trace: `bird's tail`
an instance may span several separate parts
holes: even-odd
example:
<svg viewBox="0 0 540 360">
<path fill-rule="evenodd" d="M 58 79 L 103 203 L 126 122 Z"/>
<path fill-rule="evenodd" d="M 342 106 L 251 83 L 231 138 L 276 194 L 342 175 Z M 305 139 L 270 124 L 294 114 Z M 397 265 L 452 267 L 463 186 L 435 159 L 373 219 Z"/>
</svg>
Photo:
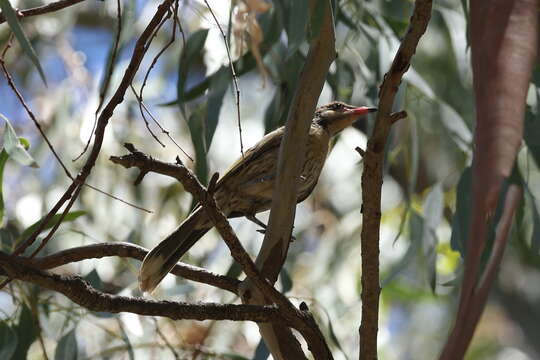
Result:
<svg viewBox="0 0 540 360">
<path fill-rule="evenodd" d="M 141 291 L 146 292 L 152 292 L 155 288 L 181 258 L 210 228 L 199 228 L 206 220 L 206 215 L 203 209 L 199 208 L 194 211 L 177 229 L 148 253 L 144 259 L 140 271 L 138 280 Z"/>
</svg>

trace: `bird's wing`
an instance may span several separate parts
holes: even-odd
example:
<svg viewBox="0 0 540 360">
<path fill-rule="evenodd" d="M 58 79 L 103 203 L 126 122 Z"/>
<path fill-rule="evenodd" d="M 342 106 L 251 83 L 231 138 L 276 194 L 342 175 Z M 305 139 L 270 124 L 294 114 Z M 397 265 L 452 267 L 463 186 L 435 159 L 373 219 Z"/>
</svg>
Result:
<svg viewBox="0 0 540 360">
<path fill-rule="evenodd" d="M 216 190 L 223 184 L 224 184 L 232 177 L 244 168 L 248 164 L 252 163 L 256 159 L 271 151 L 276 151 L 278 150 L 282 140 L 284 131 L 284 127 L 281 127 L 266 135 L 254 146 L 245 152 L 244 157 L 240 157 L 219 180 L 216 185 Z"/>
</svg>

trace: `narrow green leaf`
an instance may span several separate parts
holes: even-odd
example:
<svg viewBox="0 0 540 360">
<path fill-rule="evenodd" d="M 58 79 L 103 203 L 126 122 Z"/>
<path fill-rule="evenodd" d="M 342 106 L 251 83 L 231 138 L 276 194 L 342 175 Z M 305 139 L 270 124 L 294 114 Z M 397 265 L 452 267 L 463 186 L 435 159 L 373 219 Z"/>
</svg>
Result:
<svg viewBox="0 0 540 360">
<path fill-rule="evenodd" d="M 287 30 L 288 40 L 288 46 L 287 57 L 291 56 L 297 51 L 300 46 L 306 39 L 306 34 L 309 10 L 309 0 L 296 0 L 291 2 L 290 6 Z"/>
<path fill-rule="evenodd" d="M 321 30 L 325 12 L 327 0 L 316 0 L 315 8 L 310 18 L 309 30 L 309 34 L 310 40 L 319 36 Z"/>
<path fill-rule="evenodd" d="M 267 360 L 270 354 L 268 349 L 262 337 L 257 346 L 254 356 L 252 360 Z"/>
<path fill-rule="evenodd" d="M 0 116 L 6 123 L 4 134 L 4 148 L 8 155 L 14 160 L 18 162 L 22 165 L 36 168 L 39 167 L 37 163 L 27 151 L 23 145 L 23 141 L 20 140 L 17 136 L 14 129 L 8 119 L 4 115 L 0 114 Z"/>
<path fill-rule="evenodd" d="M 38 330 L 37 329 L 34 322 L 34 318 L 32 312 L 26 304 L 23 304 L 18 323 L 14 329 L 17 335 L 18 340 L 16 349 L 12 359 L 25 359 L 29 348 L 34 341 L 37 337 Z"/>
<path fill-rule="evenodd" d="M 208 29 L 203 29 L 192 34 L 188 39 L 182 52 L 180 59 L 178 71 L 177 90 L 177 104 L 181 106 L 181 108 L 186 101 L 185 96 L 185 91 L 186 79 L 191 65 L 196 58 L 203 55 L 202 53 L 208 34 Z"/>
<path fill-rule="evenodd" d="M 208 151 L 218 124 L 219 116 L 224 97 L 232 76 L 229 69 L 221 68 L 216 75 L 212 79 L 210 87 L 210 93 L 208 99 L 206 122 L 205 140 L 206 151 Z"/>
<path fill-rule="evenodd" d="M 97 269 L 94 269 L 88 273 L 84 278 L 91 286 L 97 289 L 103 289 L 103 283 L 99 275 L 96 270 Z"/>
<path fill-rule="evenodd" d="M 0 153 L 0 229 L 3 225 L 3 222 L 5 210 L 3 196 L 3 176 L 5 165 L 9 156 L 3 148 Z"/>
<path fill-rule="evenodd" d="M 464 259 L 465 255 L 466 247 L 471 218 L 472 194 L 472 179 L 471 168 L 467 167 L 463 172 L 459 180 L 456 192 L 456 209 L 453 218 L 451 239 L 450 241 L 452 249 L 459 252 Z"/>
<path fill-rule="evenodd" d="M 17 333 L 10 327 L 8 326 L 6 322 L 2 321 L 0 324 L 0 359 L 11 359 L 13 354 L 14 354 L 18 343 Z"/>
<path fill-rule="evenodd" d="M 207 148 L 206 143 L 204 114 L 205 110 L 204 106 L 201 106 L 194 111 L 193 111 L 188 121 L 188 125 L 195 150 L 195 172 L 200 182 L 206 185 L 208 178 L 208 169 L 206 155 L 206 150 Z"/>
<path fill-rule="evenodd" d="M 438 241 L 436 234 L 436 229 L 442 218 L 444 206 L 444 195 L 441 183 L 437 183 L 431 190 L 427 196 L 424 206 L 424 222 L 422 239 L 423 245 L 423 250 L 427 265 L 428 276 L 430 285 L 433 292 L 435 291 L 436 283 L 436 249 Z"/>
<path fill-rule="evenodd" d="M 76 336 L 76 329 L 74 328 L 66 334 L 59 340 L 55 353 L 55 360 L 77 360 L 78 350 Z"/>
<path fill-rule="evenodd" d="M 280 280 L 282 288 L 282 293 L 284 294 L 291 290 L 293 286 L 293 282 L 291 277 L 287 270 L 283 267 L 280 273 Z"/>
<path fill-rule="evenodd" d="M 45 85 L 47 85 L 46 78 L 40 63 L 39 59 L 36 54 L 32 46 L 23 31 L 16 14 L 9 1 L 7 0 L 0 0 L 0 8 L 10 28 L 13 32 L 25 53 L 36 67 Z"/>
<path fill-rule="evenodd" d="M 25 239 L 29 236 L 36 230 L 43 219 L 39 220 L 23 231 L 23 232 L 19 238 L 19 241 Z M 75 211 L 67 213 L 62 222 L 68 222 L 73 221 L 79 217 L 87 213 L 84 211 Z M 62 214 L 55 214 L 49 222 L 43 229 L 43 231 L 51 228 L 60 218 Z"/>
</svg>

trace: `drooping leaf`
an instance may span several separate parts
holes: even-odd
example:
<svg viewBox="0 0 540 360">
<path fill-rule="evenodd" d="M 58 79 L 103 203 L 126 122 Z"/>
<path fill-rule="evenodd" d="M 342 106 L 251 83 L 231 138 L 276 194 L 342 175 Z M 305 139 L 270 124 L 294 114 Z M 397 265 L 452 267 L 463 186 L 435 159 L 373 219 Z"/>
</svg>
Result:
<svg viewBox="0 0 540 360">
<path fill-rule="evenodd" d="M 427 196 L 424 206 L 424 223 L 422 241 L 423 241 L 424 255 L 426 259 L 429 282 L 433 291 L 435 291 L 436 281 L 436 249 L 438 241 L 436 234 L 436 230 L 442 218 L 444 206 L 444 195 L 441 183 L 437 183 L 431 190 Z"/>
<path fill-rule="evenodd" d="M 30 346 L 35 341 L 37 337 L 38 331 L 35 325 L 34 318 L 32 313 L 28 306 L 24 303 L 22 307 L 18 322 L 14 329 L 18 340 L 15 352 L 12 359 L 27 359 L 26 355 Z"/>
<path fill-rule="evenodd" d="M 30 59 L 34 65 L 38 70 L 40 76 L 45 84 L 47 84 L 45 75 L 41 65 L 39 59 L 34 50 L 30 42 L 23 31 L 14 9 L 12 7 L 9 0 L 0 0 L 0 8 L 11 30 L 14 34 L 16 38 L 21 46 L 24 52 Z"/>
<path fill-rule="evenodd" d="M 25 239 L 29 236 L 38 228 L 40 224 L 43 219 L 39 220 L 23 231 L 19 238 L 19 241 Z M 62 222 L 68 222 L 73 221 L 79 217 L 84 215 L 87 213 L 84 211 L 75 211 L 67 213 Z M 60 218 L 62 214 L 55 214 L 52 218 L 45 226 L 42 231 L 49 229 L 54 226 L 54 225 Z"/>
<path fill-rule="evenodd" d="M 6 322 L 2 321 L 0 323 L 0 359 L 11 359 L 16 349 L 18 343 L 18 339 L 17 334 L 10 326 L 8 326 Z"/>
<path fill-rule="evenodd" d="M 230 82 L 231 82 L 232 76 L 229 68 L 221 68 L 216 75 L 212 77 L 206 115 L 205 148 L 208 151 L 218 124 L 219 116 L 225 94 Z"/>
<path fill-rule="evenodd" d="M 190 132 L 195 151 L 195 172 L 200 182 L 206 184 L 208 180 L 208 168 L 206 154 L 207 145 L 206 147 L 205 124 L 205 119 L 204 115 L 205 111 L 204 107 L 200 106 L 194 111 L 192 113 L 188 121 L 188 125 Z"/>
<path fill-rule="evenodd" d="M 183 105 L 186 101 L 186 79 L 192 64 L 198 56 L 202 55 L 202 51 L 208 35 L 208 29 L 203 29 L 192 34 L 187 40 L 180 59 L 178 71 L 177 90 L 177 98 L 176 102 L 182 109 Z"/>
<path fill-rule="evenodd" d="M 6 122 L 4 134 L 4 148 L 8 155 L 14 160 L 18 162 L 22 165 L 36 168 L 39 167 L 37 163 L 27 151 L 23 145 L 21 141 L 17 136 L 14 129 L 9 121 L 4 115 L 0 114 L 0 117 Z"/>
<path fill-rule="evenodd" d="M 78 355 L 78 349 L 76 335 L 76 330 L 75 328 L 71 330 L 60 339 L 56 348 L 55 355 L 55 360 L 76 360 Z"/>
</svg>

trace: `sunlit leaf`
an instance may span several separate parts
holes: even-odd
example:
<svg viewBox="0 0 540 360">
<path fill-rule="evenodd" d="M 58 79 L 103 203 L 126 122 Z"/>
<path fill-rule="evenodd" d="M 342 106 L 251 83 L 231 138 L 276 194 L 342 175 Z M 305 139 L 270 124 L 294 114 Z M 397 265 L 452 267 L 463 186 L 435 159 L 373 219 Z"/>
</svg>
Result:
<svg viewBox="0 0 540 360">
<path fill-rule="evenodd" d="M 55 360 L 77 360 L 78 351 L 76 335 L 76 329 L 72 329 L 60 339 L 56 348 L 55 355 Z"/>
<path fill-rule="evenodd" d="M 10 0 L 0 0 L 0 8 L 2 11 L 2 13 L 6 19 L 9 26 L 12 31 L 20 44 L 24 52 L 30 59 L 34 65 L 38 70 L 40 76 L 45 84 L 47 84 L 45 75 L 41 65 L 39 59 L 34 50 L 30 42 L 23 31 L 16 14 L 9 1 Z"/>
<path fill-rule="evenodd" d="M 4 148 L 8 155 L 14 160 L 18 162 L 22 165 L 36 168 L 39 167 L 37 163 L 27 151 L 16 134 L 15 131 L 9 121 L 4 115 L 0 114 L 0 116 L 6 123 L 5 127 L 4 136 Z"/>
</svg>

